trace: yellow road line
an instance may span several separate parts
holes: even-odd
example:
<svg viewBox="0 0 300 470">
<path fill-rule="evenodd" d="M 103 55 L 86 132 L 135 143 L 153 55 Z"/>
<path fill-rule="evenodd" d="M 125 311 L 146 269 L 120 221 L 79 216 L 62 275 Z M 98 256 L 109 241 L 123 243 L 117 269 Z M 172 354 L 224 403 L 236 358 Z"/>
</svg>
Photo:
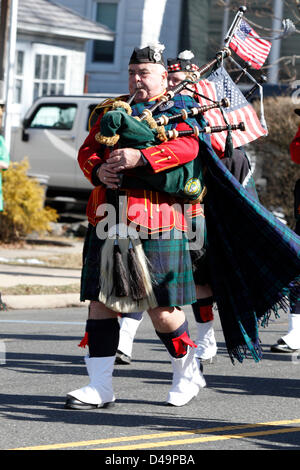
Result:
<svg viewBox="0 0 300 470">
<path fill-rule="evenodd" d="M 92 450 L 126 450 L 151 449 L 159 447 L 175 446 L 189 444 L 202 443 L 225 440 L 234 439 L 239 439 L 247 437 L 253 437 L 258 436 L 280 434 L 294 432 L 300 432 L 300 427 L 295 427 L 291 428 L 283 428 L 274 430 L 258 431 L 243 433 L 234 435 L 230 434 L 221 436 L 212 436 L 197 438 L 186 439 L 167 441 L 162 441 L 154 443 L 144 443 L 132 445 L 124 446 L 113 447 L 97 448 Z"/>
<path fill-rule="evenodd" d="M 171 437 L 179 437 L 184 436 L 210 433 L 215 432 L 234 431 L 242 429 L 249 429 L 257 427 L 272 426 L 279 426 L 290 425 L 300 423 L 300 419 L 295 419 L 289 420 L 264 422 L 251 424 L 233 425 L 198 429 L 183 431 L 177 431 L 129 436 L 82 441 L 63 443 L 35 446 L 16 448 L 10 450 L 53 450 L 77 447 L 83 447 L 103 444 L 122 443 L 122 442 L 157 439 L 161 439 Z M 229 434 L 225 436 L 212 436 L 205 438 L 191 438 L 192 442 L 198 442 L 198 439 L 209 439 L 220 440 L 223 438 L 228 438 Z M 269 434 L 281 432 L 292 432 L 287 428 L 284 430 L 277 430 L 261 431 Z M 148 446 L 154 446 L 160 443 L 153 443 Z M 291 429 L 299 431 L 300 427 Z M 175 441 L 164 441 L 167 442 L 177 442 Z M 149 444 L 145 444 L 146 447 Z"/>
</svg>

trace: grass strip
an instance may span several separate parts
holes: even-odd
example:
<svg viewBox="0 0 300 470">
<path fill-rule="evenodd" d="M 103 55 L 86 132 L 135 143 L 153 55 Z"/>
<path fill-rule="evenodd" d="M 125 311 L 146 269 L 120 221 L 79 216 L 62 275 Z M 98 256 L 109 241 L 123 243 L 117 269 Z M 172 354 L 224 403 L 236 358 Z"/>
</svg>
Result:
<svg viewBox="0 0 300 470">
<path fill-rule="evenodd" d="M 53 267 L 51 268 L 77 269 L 81 269 L 82 265 L 82 255 L 79 253 L 69 253 L 67 254 L 58 254 L 47 256 L 24 256 L 17 258 L 11 259 L 7 259 L 7 261 L 1 261 L 1 264 L 17 265 L 24 266 Z M 29 263 L 25 260 L 30 260 L 33 261 Z M 34 260 L 38 260 L 35 264 Z"/>
<path fill-rule="evenodd" d="M 0 287 L 0 291 L 2 295 L 43 295 L 54 294 L 75 293 L 79 293 L 80 289 L 80 284 L 78 283 L 76 284 L 62 285 L 57 286 L 31 285 L 22 285 L 22 284 L 14 286 L 8 287 Z"/>
</svg>

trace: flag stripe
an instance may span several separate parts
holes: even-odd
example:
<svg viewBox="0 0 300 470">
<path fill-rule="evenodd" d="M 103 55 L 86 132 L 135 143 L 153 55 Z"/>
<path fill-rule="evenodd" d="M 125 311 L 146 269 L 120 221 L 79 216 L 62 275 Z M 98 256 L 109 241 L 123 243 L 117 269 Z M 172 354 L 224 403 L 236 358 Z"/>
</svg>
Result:
<svg viewBox="0 0 300 470">
<path fill-rule="evenodd" d="M 244 54 L 240 49 L 238 50 L 231 46 L 231 49 L 237 53 L 241 59 L 242 59 L 246 62 L 250 62 L 251 66 L 256 69 L 260 69 L 262 67 L 263 63 L 260 62 L 253 58 L 252 55 L 248 54 Z"/>
<path fill-rule="evenodd" d="M 234 36 L 232 39 L 232 41 L 234 41 L 238 43 L 238 44 L 242 44 L 245 43 L 254 48 L 258 51 L 260 51 L 263 53 L 268 53 L 270 49 L 270 45 L 269 45 L 262 43 L 261 42 L 259 39 L 257 39 L 250 37 L 246 38 L 243 40 L 242 40 L 239 38 Z"/>
<path fill-rule="evenodd" d="M 243 121 L 246 127 L 246 129 L 247 135 L 252 139 L 250 140 L 255 140 L 257 135 L 257 133 L 254 128 L 253 123 L 252 115 L 249 115 L 248 110 L 247 108 L 243 108 L 242 110 L 237 110 L 236 115 L 241 119 L 239 120 Z"/>
<path fill-rule="evenodd" d="M 248 46 L 248 42 L 240 43 L 237 41 L 233 40 L 232 43 L 235 44 L 236 47 L 240 49 L 240 51 L 245 53 L 251 55 L 252 58 L 259 58 L 264 62 L 267 56 L 268 56 L 268 52 L 266 53 L 262 52 L 261 49 L 255 47 L 251 45 L 251 42 Z"/>
<path fill-rule="evenodd" d="M 253 52 L 254 51 L 249 51 L 247 48 L 239 46 L 238 48 L 232 47 L 233 50 L 235 50 L 235 52 L 238 52 L 238 55 L 241 56 L 243 55 L 245 58 L 250 60 L 251 61 L 255 61 L 262 64 L 263 65 L 267 56 L 262 56 Z"/>
<path fill-rule="evenodd" d="M 269 51 L 267 52 L 262 51 L 261 49 L 254 46 L 246 41 L 242 43 L 239 42 L 234 39 L 233 39 L 232 43 L 236 45 L 236 47 L 241 48 L 239 49 L 245 53 L 249 53 L 252 57 L 256 57 L 257 56 L 263 60 L 268 56 Z"/>
<path fill-rule="evenodd" d="M 270 49 L 271 45 L 272 44 L 268 41 L 262 39 L 257 35 L 258 36 L 254 36 L 250 33 L 248 37 L 249 38 L 245 38 L 254 45 L 259 45 L 262 49 L 266 50 L 266 51 Z"/>
</svg>

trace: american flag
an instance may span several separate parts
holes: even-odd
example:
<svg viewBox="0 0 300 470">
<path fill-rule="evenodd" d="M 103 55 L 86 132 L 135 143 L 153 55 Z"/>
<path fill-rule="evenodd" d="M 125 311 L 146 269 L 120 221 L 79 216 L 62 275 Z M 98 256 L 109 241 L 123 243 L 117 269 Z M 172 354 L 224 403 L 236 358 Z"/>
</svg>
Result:
<svg viewBox="0 0 300 470">
<path fill-rule="evenodd" d="M 196 91 L 209 99 L 198 97 L 199 105 L 213 104 L 210 100 L 219 101 L 223 98 L 228 98 L 230 103 L 230 107 L 224 109 L 225 114 L 227 119 L 230 124 L 237 124 L 242 121 L 245 123 L 246 131 L 237 130 L 232 132 L 232 139 L 234 148 L 242 146 L 263 136 L 267 135 L 267 131 L 263 128 L 253 107 L 251 106 L 242 93 L 232 80 L 226 70 L 222 66 L 209 75 L 206 79 L 202 80 L 196 84 Z M 226 124 L 219 108 L 214 108 L 204 113 L 204 117 L 210 126 L 217 126 Z M 212 145 L 217 153 L 223 153 L 225 149 L 227 130 L 219 133 L 211 133 L 211 139 Z"/>
<path fill-rule="evenodd" d="M 249 25 L 246 21 L 242 20 L 237 31 L 234 35 L 229 44 L 230 48 L 240 57 L 245 61 L 250 62 L 251 66 L 256 69 L 260 69 L 264 63 L 269 54 L 272 44 L 268 41 L 261 38 L 259 36 Z"/>
</svg>

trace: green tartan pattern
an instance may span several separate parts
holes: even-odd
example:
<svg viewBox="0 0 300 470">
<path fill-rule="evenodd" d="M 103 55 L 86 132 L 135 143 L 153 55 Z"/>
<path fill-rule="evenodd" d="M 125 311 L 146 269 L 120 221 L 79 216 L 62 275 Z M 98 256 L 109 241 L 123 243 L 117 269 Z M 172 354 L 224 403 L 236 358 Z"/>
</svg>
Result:
<svg viewBox="0 0 300 470">
<path fill-rule="evenodd" d="M 142 241 L 145 254 L 149 261 L 151 266 L 151 271 L 154 282 L 154 290 L 159 306 L 173 306 L 190 304 L 196 301 L 194 280 L 188 242 L 183 233 L 176 230 L 168 232 L 169 239 L 164 239 L 160 236 L 157 240 L 154 239 Z M 179 235 L 180 239 L 174 238 Z"/>
<path fill-rule="evenodd" d="M 196 301 L 196 296 L 191 261 L 190 253 L 188 249 L 188 243 L 183 233 L 173 229 L 172 231 L 157 235 L 157 237 L 149 239 L 141 239 L 143 246 L 150 267 L 151 275 L 153 282 L 153 289 L 159 306 L 164 307 L 168 307 L 184 305 L 188 305 Z M 81 301 L 90 300 L 98 300 L 101 282 L 100 275 L 101 255 L 101 251 L 104 241 L 98 238 L 96 232 L 96 227 L 90 225 L 86 237 L 83 252 L 83 265 L 81 279 Z M 166 235 L 169 239 L 163 239 Z"/>
</svg>

